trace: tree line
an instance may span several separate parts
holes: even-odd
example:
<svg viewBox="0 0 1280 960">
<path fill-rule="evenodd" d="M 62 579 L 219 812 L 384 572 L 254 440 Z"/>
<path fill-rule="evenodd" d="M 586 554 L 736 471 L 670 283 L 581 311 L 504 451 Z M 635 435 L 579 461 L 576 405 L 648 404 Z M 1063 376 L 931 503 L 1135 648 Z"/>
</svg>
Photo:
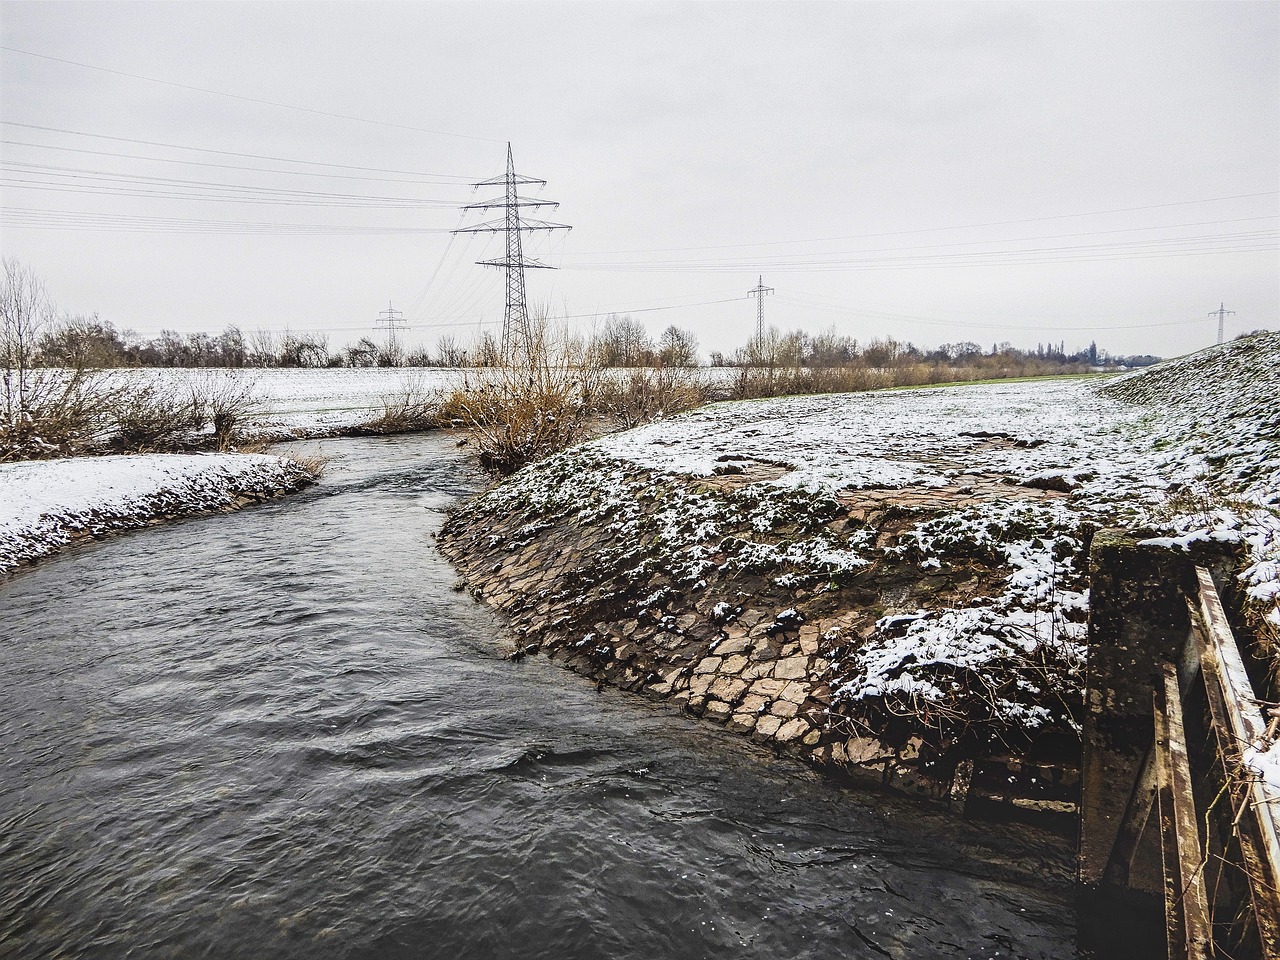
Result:
<svg viewBox="0 0 1280 960">
<path fill-rule="evenodd" d="M 39 365 L 68 367 L 309 368 L 422 366 L 463 367 L 498 366 L 502 352 L 494 335 L 486 332 L 466 343 L 451 335 L 439 336 L 433 349 L 405 347 L 364 337 L 334 350 L 322 334 L 257 329 L 247 333 L 232 324 L 216 335 L 165 330 L 149 338 L 118 330 L 111 322 L 92 316 L 65 316 L 44 325 L 33 352 L 33 361 Z M 1035 349 L 1020 349 L 1006 342 L 992 344 L 989 350 L 972 341 L 950 342 L 928 350 L 890 337 L 862 342 L 832 330 L 817 332 L 771 330 L 730 352 L 709 351 L 710 366 L 785 369 L 825 369 L 851 367 L 886 369 L 919 364 L 940 365 L 1092 368 L 1147 365 L 1159 359 L 1151 355 L 1115 356 L 1093 344 L 1071 352 L 1062 344 L 1038 344 Z M 672 324 L 654 340 L 643 324 L 630 316 L 609 316 L 586 341 L 595 361 L 606 367 L 693 367 L 701 364 L 696 335 Z"/>
</svg>

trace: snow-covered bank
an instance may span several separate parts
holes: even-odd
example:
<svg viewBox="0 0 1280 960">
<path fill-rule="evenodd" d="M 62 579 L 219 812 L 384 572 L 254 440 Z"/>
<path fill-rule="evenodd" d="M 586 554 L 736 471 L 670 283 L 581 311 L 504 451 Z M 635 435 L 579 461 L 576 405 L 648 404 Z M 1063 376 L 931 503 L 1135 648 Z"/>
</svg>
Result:
<svg viewBox="0 0 1280 960">
<path fill-rule="evenodd" d="M 0 464 L 0 574 L 54 552 L 74 540 L 194 514 L 226 510 L 299 489 L 315 481 L 314 473 L 299 463 L 279 457 L 255 454 L 219 454 L 197 455 L 159 454 L 76 458 Z"/>
<path fill-rule="evenodd" d="M 575 669 L 676 699 L 741 731 L 805 745 L 818 759 L 848 757 L 863 749 L 849 733 L 910 724 L 944 750 L 973 732 L 996 743 L 1012 736 L 1072 735 L 1084 672 L 1089 542 L 1100 527 L 1121 527 L 1176 544 L 1209 541 L 1240 546 L 1249 558 L 1244 581 L 1263 622 L 1275 623 L 1280 545 L 1280 334 L 1245 339 L 1126 378 L 1003 383 L 877 393 L 784 398 L 714 405 L 574 448 L 526 469 L 461 511 L 444 534 L 446 549 L 527 638 L 568 654 Z M 781 679 L 806 687 L 778 692 Z"/>
</svg>

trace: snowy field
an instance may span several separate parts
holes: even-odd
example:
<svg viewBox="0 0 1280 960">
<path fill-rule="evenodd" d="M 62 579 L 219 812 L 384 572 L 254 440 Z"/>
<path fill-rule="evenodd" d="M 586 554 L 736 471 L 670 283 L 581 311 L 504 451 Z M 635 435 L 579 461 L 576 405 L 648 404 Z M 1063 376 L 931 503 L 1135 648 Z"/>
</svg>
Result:
<svg viewBox="0 0 1280 960">
<path fill-rule="evenodd" d="M 253 454 L 220 454 L 198 455 L 146 455 L 91 457 L 0 464 L 0 574 L 55 551 L 77 538 L 100 535 L 112 530 L 141 526 L 171 517 L 232 508 L 249 500 L 264 499 L 302 486 L 314 479 L 305 467 L 283 458 Z"/>
<path fill-rule="evenodd" d="M 420 394 L 451 391 L 461 386 L 465 376 L 463 371 L 435 368 L 231 369 L 149 368 L 114 372 L 112 376 L 167 385 L 217 388 L 222 383 L 246 384 L 259 405 L 253 417 L 253 428 L 266 433 L 286 433 L 311 436 L 341 431 L 367 422 L 382 413 L 382 401 L 410 391 Z"/>
<path fill-rule="evenodd" d="M 520 510 L 608 523 L 620 547 L 655 541 L 662 556 L 636 560 L 659 566 L 682 588 L 697 592 L 710 568 L 784 571 L 779 586 L 814 584 L 871 563 L 886 550 L 933 571 L 983 552 L 1004 564 L 1004 589 L 959 608 L 892 611 L 836 673 L 837 696 L 852 700 L 885 696 L 959 710 L 947 678 L 994 664 L 1049 664 L 1049 675 L 1070 686 L 1079 683 L 1088 600 L 1084 572 L 1085 544 L 1090 531 L 1107 525 L 1146 530 L 1172 546 L 1209 538 L 1244 544 L 1251 561 L 1243 576 L 1255 608 L 1280 628 L 1280 334 L 1235 342 L 1146 372 L 1105 380 L 1056 380 L 717 404 L 586 444 L 523 471 L 489 495 L 492 510 Z M 820 523 L 782 539 L 773 534 L 825 501 L 837 513 L 869 492 L 888 488 L 931 504 L 920 521 L 887 544 L 876 529 L 834 530 Z M 994 719 L 1033 728 L 1049 718 L 1018 695 L 994 699 Z M 972 485 L 1056 490 L 1056 496 L 973 498 Z M 747 518 L 760 535 L 724 537 Z M 742 477 L 737 488 L 687 481 Z"/>
<path fill-rule="evenodd" d="M 109 375 L 127 380 L 194 388 L 210 394 L 231 385 L 246 385 L 257 403 L 250 430 L 268 437 L 286 435 L 295 437 L 331 435 L 366 423 L 382 414 L 384 400 L 394 400 L 409 394 L 420 399 L 442 396 L 481 382 L 498 372 L 483 368 L 452 369 L 448 368 L 405 367 L 401 368 L 262 369 L 188 368 L 154 368 L 114 371 Z M 691 368 L 683 373 L 701 382 L 727 384 L 740 372 L 734 368 Z M 623 367 L 607 371 L 611 375 L 623 381 L 634 372 Z"/>
</svg>

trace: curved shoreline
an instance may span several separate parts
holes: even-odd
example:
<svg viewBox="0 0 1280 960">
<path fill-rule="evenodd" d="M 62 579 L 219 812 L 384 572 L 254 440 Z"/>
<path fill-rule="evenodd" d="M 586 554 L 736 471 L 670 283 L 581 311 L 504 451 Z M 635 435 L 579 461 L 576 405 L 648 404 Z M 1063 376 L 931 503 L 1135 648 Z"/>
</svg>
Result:
<svg viewBox="0 0 1280 960">
<path fill-rule="evenodd" d="M 0 465 L 0 578 L 76 542 L 177 519 L 233 510 L 300 490 L 317 480 L 313 471 L 293 460 L 262 454 L 150 454 L 17 462 Z"/>
<path fill-rule="evenodd" d="M 947 571 L 922 570 L 914 557 L 890 557 L 815 579 L 798 576 L 805 563 L 772 558 L 756 568 L 736 564 L 720 552 L 699 568 L 696 581 L 681 576 L 684 557 L 648 522 L 690 489 L 703 490 L 705 484 L 615 462 L 590 464 L 578 461 L 572 465 L 594 483 L 605 475 L 617 489 L 647 491 L 636 526 L 623 525 L 616 514 L 540 507 L 503 494 L 503 487 L 456 510 L 438 536 L 438 547 L 455 565 L 472 594 L 506 616 L 517 658 L 538 652 L 595 681 L 645 695 L 796 756 L 837 776 L 910 794 L 957 800 L 1001 795 L 974 780 L 973 754 L 985 752 L 978 781 L 1018 779 L 1017 804 L 1043 811 L 1065 812 L 1073 806 L 1074 751 L 1061 749 L 1062 731 L 1050 731 L 1028 755 L 1000 757 L 971 740 L 963 751 L 940 749 L 913 724 L 891 720 L 872 726 L 840 700 L 841 660 L 879 629 L 887 611 L 948 605 L 973 582 L 999 580 L 999 572 L 982 560 L 953 562 Z M 811 526 L 857 535 L 869 524 L 884 529 L 927 509 L 930 492 L 879 489 L 842 503 L 836 517 L 820 512 Z M 1031 503 L 1058 499 L 1054 492 L 1004 486 L 997 495 Z M 751 520 L 744 516 L 737 527 L 719 529 L 726 540 L 751 534 Z"/>
</svg>

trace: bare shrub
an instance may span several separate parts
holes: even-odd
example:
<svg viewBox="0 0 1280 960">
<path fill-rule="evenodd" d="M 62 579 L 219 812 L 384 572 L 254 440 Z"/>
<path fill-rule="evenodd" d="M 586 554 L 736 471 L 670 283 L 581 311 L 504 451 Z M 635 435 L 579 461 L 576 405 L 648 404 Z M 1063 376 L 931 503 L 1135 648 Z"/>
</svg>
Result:
<svg viewBox="0 0 1280 960">
<path fill-rule="evenodd" d="M 198 434 L 208 422 L 205 404 L 199 400 L 189 384 L 148 382 L 132 384 L 115 397 L 111 413 L 114 428 L 113 447 L 130 452 L 161 452 L 199 446 Z"/>
<path fill-rule="evenodd" d="M 695 407 L 708 400 L 710 396 L 709 388 L 696 370 L 666 367 L 630 370 L 625 380 L 619 381 L 613 378 L 605 378 L 597 395 L 596 405 L 599 412 L 613 421 L 618 427 L 625 429 Z"/>
<path fill-rule="evenodd" d="M 31 269 L 11 259 L 5 259 L 0 284 L 0 418 L 0 461 L 53 457 L 75 454 L 94 444 L 105 429 L 104 410 L 115 390 L 107 378 L 82 366 L 55 368 L 39 367 L 38 345 L 53 322 L 54 311 L 41 282 Z"/>
<path fill-rule="evenodd" d="M 509 474 L 524 465 L 567 446 L 587 435 L 604 376 L 595 351 L 580 341 L 565 334 L 553 336 L 548 333 L 544 319 L 535 320 L 530 345 L 500 367 L 469 375 L 462 385 L 441 407 L 446 416 L 455 416 L 473 431 L 483 466 L 500 474 Z"/>
<path fill-rule="evenodd" d="M 399 389 L 381 397 L 381 413 L 363 425 L 365 428 L 380 433 L 411 432 L 432 429 L 438 426 L 441 402 L 438 391 L 428 387 L 421 373 L 413 373 L 402 378 Z"/>
<path fill-rule="evenodd" d="M 207 423 L 212 429 L 214 442 L 219 450 L 226 450 L 233 446 L 240 437 L 245 422 L 250 418 L 265 413 L 265 404 L 258 390 L 258 378 L 234 371 L 207 371 L 191 384 L 193 412 L 202 427 Z"/>
<path fill-rule="evenodd" d="M 295 454 L 287 457 L 289 461 L 298 465 L 314 480 L 319 480 L 323 474 L 331 458 L 320 454 L 305 455 Z"/>
</svg>

